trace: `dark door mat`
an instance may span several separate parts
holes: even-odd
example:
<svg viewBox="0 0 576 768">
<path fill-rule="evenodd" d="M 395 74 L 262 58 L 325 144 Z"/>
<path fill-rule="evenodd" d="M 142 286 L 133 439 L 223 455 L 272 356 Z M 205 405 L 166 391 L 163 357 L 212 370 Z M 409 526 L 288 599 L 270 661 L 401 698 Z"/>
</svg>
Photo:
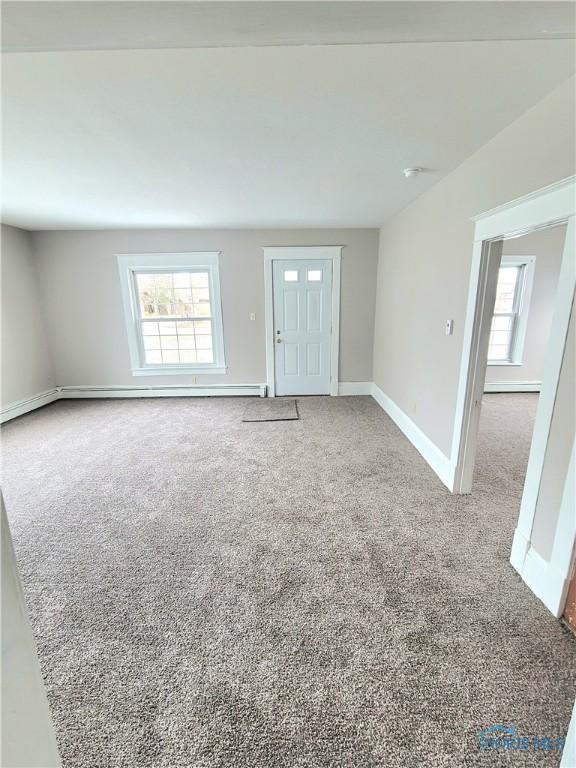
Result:
<svg viewBox="0 0 576 768">
<path fill-rule="evenodd" d="M 274 421 L 285 420 L 295 420 L 299 419 L 296 400 L 291 398 L 257 398 L 250 402 L 244 411 L 241 421 L 248 422 Z"/>
</svg>

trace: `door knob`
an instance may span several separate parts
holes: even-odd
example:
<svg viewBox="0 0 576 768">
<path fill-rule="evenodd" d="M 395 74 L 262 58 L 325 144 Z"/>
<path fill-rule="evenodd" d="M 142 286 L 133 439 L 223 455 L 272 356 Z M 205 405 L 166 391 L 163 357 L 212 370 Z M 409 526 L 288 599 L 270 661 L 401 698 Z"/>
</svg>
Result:
<svg viewBox="0 0 576 768">
<path fill-rule="evenodd" d="M 276 343 L 281 343 L 282 341 L 282 339 L 278 337 L 276 339 Z"/>
</svg>

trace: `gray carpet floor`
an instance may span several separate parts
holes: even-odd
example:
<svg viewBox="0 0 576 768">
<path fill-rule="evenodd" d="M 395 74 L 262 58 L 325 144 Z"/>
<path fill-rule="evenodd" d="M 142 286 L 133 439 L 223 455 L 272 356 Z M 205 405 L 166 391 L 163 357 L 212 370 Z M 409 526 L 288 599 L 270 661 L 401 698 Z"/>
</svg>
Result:
<svg viewBox="0 0 576 768">
<path fill-rule="evenodd" d="M 451 496 L 414 449 L 370 397 L 300 398 L 300 421 L 242 423 L 245 398 L 61 401 L 11 422 L 4 428 L 4 493 L 65 768 L 386 768 L 505 765 L 558 765 L 558 753 L 479 752 L 478 731 L 494 723 L 514 724 L 519 735 L 561 736 L 566 731 L 574 695 L 576 642 L 522 583 L 507 561 L 519 505 L 536 399 L 533 395 L 488 395 L 483 412 L 475 493 L 468 497 Z"/>
</svg>

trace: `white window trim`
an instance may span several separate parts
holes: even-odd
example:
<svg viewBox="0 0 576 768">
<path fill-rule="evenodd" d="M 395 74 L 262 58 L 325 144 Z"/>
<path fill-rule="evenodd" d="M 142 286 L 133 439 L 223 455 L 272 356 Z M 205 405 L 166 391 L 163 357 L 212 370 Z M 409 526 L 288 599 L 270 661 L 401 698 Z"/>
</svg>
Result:
<svg viewBox="0 0 576 768">
<path fill-rule="evenodd" d="M 224 349 L 219 266 L 220 252 L 192 252 L 190 253 L 117 254 L 131 365 L 131 371 L 134 376 L 208 374 L 226 374 Z M 145 364 L 144 360 L 134 276 L 137 272 L 145 270 L 167 271 L 205 268 L 209 275 L 211 301 L 213 302 L 212 311 L 214 362 L 210 363 L 182 364 Z"/>
<path fill-rule="evenodd" d="M 514 330 L 514 335 L 512 341 L 510 359 L 505 361 L 488 360 L 487 365 L 491 367 L 512 366 L 522 366 L 523 358 L 534 279 L 536 255 L 507 255 L 502 257 L 500 267 L 523 267 L 521 293 L 518 299 L 518 320 Z"/>
</svg>

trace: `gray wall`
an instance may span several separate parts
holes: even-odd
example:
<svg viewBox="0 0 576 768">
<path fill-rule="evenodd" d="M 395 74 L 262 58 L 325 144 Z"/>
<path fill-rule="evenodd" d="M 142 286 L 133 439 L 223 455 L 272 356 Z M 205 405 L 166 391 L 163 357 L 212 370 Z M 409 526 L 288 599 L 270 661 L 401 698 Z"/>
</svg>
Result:
<svg viewBox="0 0 576 768">
<path fill-rule="evenodd" d="M 532 295 L 529 310 L 522 365 L 487 366 L 486 382 L 541 382 L 545 355 L 550 332 L 561 261 L 566 233 L 566 225 L 532 233 L 526 236 L 505 241 L 503 248 L 503 259 L 507 255 L 536 255 Z"/>
<path fill-rule="evenodd" d="M 46 334 L 44 317 L 41 305 L 38 281 L 30 234 L 17 228 L 1 225 L 1 274 L 2 278 L 1 297 L 1 342 L 2 348 L 1 403 L 5 405 L 37 394 L 54 386 L 54 379 Z"/>
<path fill-rule="evenodd" d="M 373 330 L 379 231 L 362 229 L 344 230 L 165 230 L 63 231 L 33 233 L 33 242 L 37 259 L 51 347 L 58 385 L 191 384 L 191 378 L 184 376 L 155 376 L 134 378 L 131 373 L 116 255 L 122 253 L 221 250 L 221 281 L 225 350 L 227 375 L 197 376 L 197 383 L 260 383 L 265 381 L 263 245 L 343 245 L 341 298 L 340 381 L 372 381 Z M 256 313 L 256 321 L 250 321 L 250 313 Z"/>
<path fill-rule="evenodd" d="M 374 380 L 381 390 L 395 402 L 448 457 L 451 449 L 473 240 L 472 216 L 573 174 L 574 170 L 574 78 L 549 95 L 503 131 L 430 190 L 392 219 L 381 231 L 376 310 L 374 358 Z M 446 337 L 444 327 L 447 319 L 455 319 L 454 335 Z"/>
</svg>

